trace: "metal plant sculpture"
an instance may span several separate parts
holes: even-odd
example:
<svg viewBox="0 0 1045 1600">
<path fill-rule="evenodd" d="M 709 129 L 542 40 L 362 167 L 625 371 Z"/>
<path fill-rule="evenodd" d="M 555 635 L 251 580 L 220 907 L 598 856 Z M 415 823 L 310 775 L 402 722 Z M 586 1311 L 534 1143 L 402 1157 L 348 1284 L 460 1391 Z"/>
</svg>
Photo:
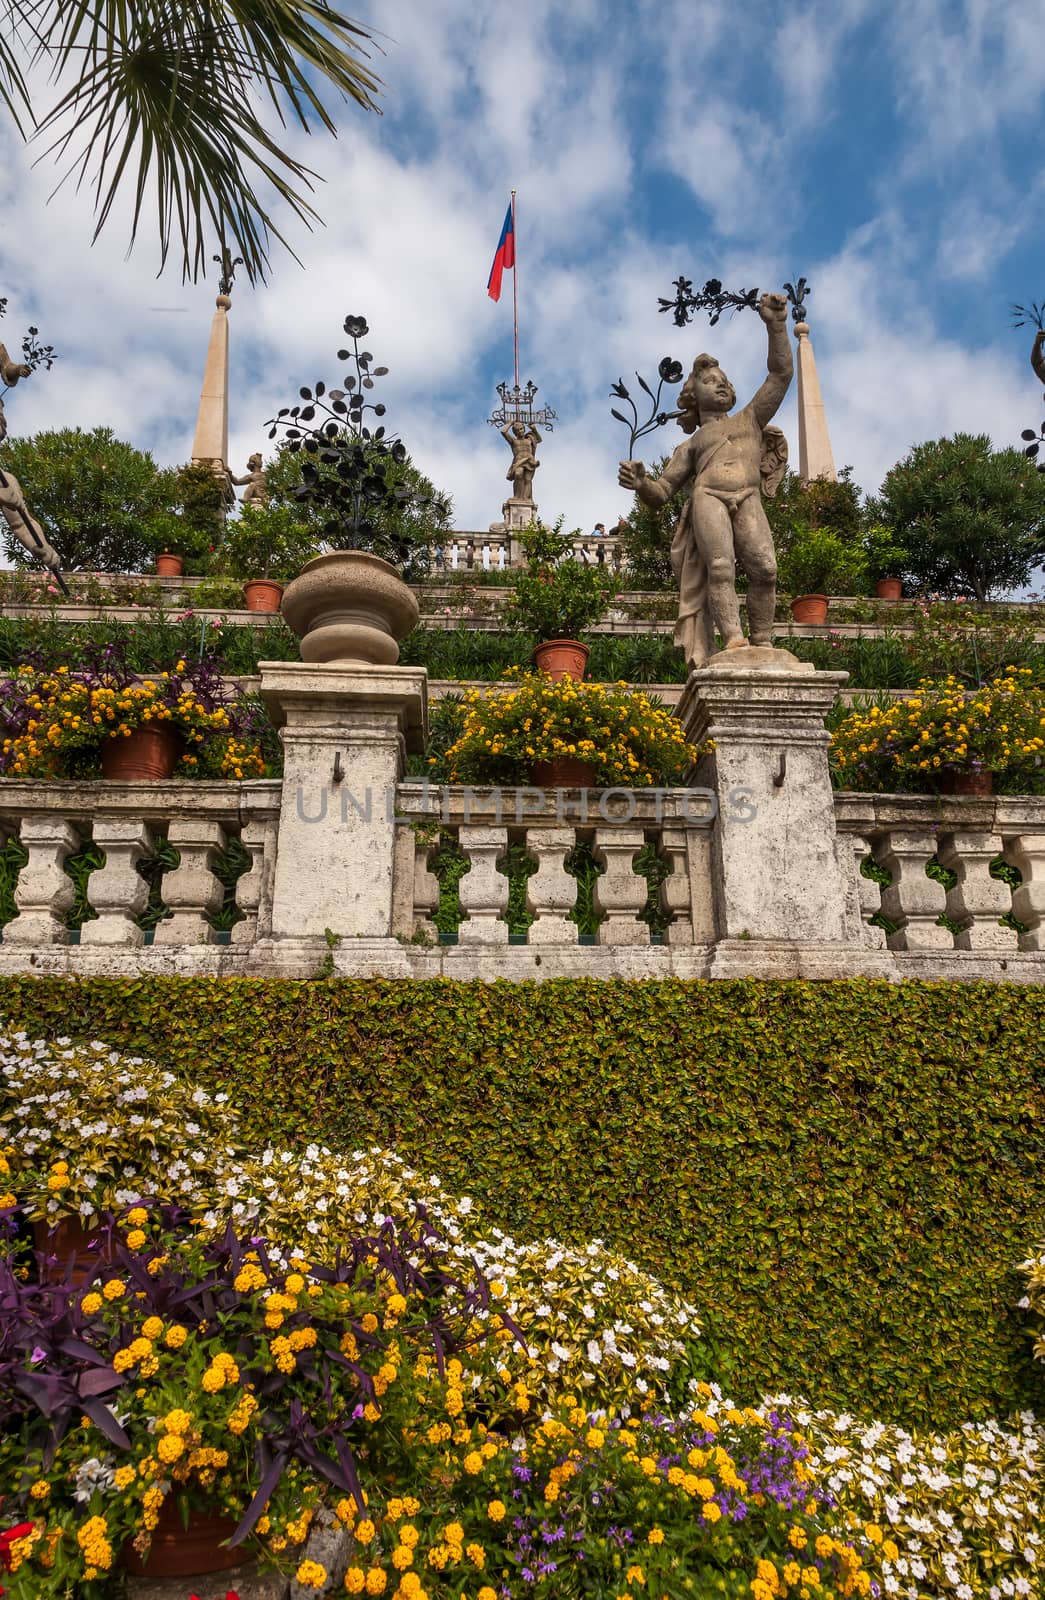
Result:
<svg viewBox="0 0 1045 1600">
<path fill-rule="evenodd" d="M 628 389 L 620 378 L 611 388 L 611 394 L 626 404 L 631 412 L 631 420 L 615 408 L 611 408 L 611 415 L 630 429 L 629 458 L 633 456 L 637 441 L 678 416 L 677 410 L 667 410 L 662 407 L 662 395 L 665 384 L 674 386 L 682 381 L 683 371 L 681 363 L 667 355 L 658 364 L 658 384 L 655 392 L 637 370 L 635 375 L 639 385 L 652 402 L 652 408 L 647 419 L 640 423 L 637 408 Z"/>
<path fill-rule="evenodd" d="M 329 513 L 321 531 L 341 549 L 367 549 L 399 564 L 408 560 L 412 552 L 411 538 L 388 529 L 381 515 L 398 509 L 442 511 L 441 502 L 397 481 L 397 470 L 409 461 L 405 445 L 381 425 L 371 429 L 366 420 L 368 412 L 378 419 L 386 414 L 385 404 L 368 399 L 376 380 L 387 375 L 387 367 L 373 365 L 374 357 L 358 343 L 370 332 L 365 317 L 349 315 L 343 325 L 352 347 L 337 350 L 338 361 L 351 362 L 354 369 L 343 378 L 344 388 L 328 389 L 322 380 L 300 390 L 301 404 L 281 409 L 267 424 L 270 440 L 282 436 L 283 447 L 293 453 L 303 452 L 302 483 L 293 493 L 299 501 Z"/>
<path fill-rule="evenodd" d="M 1014 304 L 1012 308 L 1013 327 L 1032 325 L 1037 329 L 1030 359 L 1032 368 L 1041 382 L 1045 385 L 1045 303 L 1032 302 L 1029 306 Z M 1045 472 L 1045 460 L 1037 460 L 1045 439 L 1045 420 L 1038 429 L 1024 429 L 1020 438 L 1025 441 L 1024 456 L 1035 461 L 1039 472 Z"/>
<path fill-rule="evenodd" d="M 745 308 L 757 310 L 760 296 L 759 288 L 731 291 L 724 288 L 721 281 L 713 278 L 706 281 L 702 289 L 695 291 L 691 280 L 681 276 L 673 281 L 674 299 L 657 298 L 661 313 L 671 311 L 676 327 L 686 327 L 698 311 L 707 311 L 711 327 L 715 326 L 725 311 L 735 312 Z M 632 414 L 630 419 L 613 407 L 610 413 L 629 428 L 629 457 L 633 455 L 637 441 L 679 416 L 679 411 L 661 409 L 661 397 L 664 384 L 678 384 L 684 375 L 681 364 L 670 357 L 664 357 L 658 366 L 659 382 L 656 393 L 636 371 L 637 381 L 653 403 L 650 415 L 643 423 L 639 422 L 637 409 L 628 390 L 620 379 L 612 386 L 611 394 L 628 405 Z M 795 323 L 805 321 L 806 299 L 813 292 L 806 278 L 800 276 L 783 286 Z"/>
<path fill-rule="evenodd" d="M 701 290 L 695 292 L 691 280 L 681 276 L 672 282 L 676 292 L 673 299 L 658 298 L 660 312 L 672 311 L 676 327 L 686 327 L 697 311 L 708 312 L 711 327 L 716 325 L 726 309 L 732 313 L 745 308 L 757 310 L 760 294 L 759 288 L 732 291 L 725 289 L 719 279 L 708 279 Z M 796 322 L 805 319 L 805 299 L 812 291 L 806 279 L 800 276 L 794 284 L 784 284 L 784 290 L 793 309 L 792 314 Z"/>
</svg>

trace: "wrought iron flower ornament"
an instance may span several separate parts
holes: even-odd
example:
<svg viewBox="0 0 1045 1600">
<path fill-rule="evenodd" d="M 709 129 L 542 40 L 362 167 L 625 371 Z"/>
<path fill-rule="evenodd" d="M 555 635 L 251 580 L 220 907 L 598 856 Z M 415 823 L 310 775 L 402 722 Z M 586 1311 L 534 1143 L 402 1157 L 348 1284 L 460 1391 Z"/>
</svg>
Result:
<svg viewBox="0 0 1045 1600">
<path fill-rule="evenodd" d="M 661 402 L 665 384 L 673 386 L 682 381 L 683 371 L 681 363 L 667 355 L 658 364 L 658 383 L 656 392 L 636 370 L 635 376 L 640 386 L 652 402 L 652 408 L 646 420 L 640 424 L 637 407 L 629 391 L 620 378 L 611 386 L 611 395 L 625 403 L 629 407 L 631 414 L 630 419 L 615 408 L 611 408 L 611 415 L 629 428 L 629 457 L 633 454 L 638 440 L 678 416 L 679 412 L 663 409 Z"/>
<path fill-rule="evenodd" d="M 407 507 L 414 511 L 439 510 L 438 502 L 397 481 L 397 470 L 409 459 L 406 447 L 397 437 L 387 435 L 384 425 L 369 426 L 368 413 L 376 419 L 385 416 L 386 405 L 368 398 L 377 380 L 387 375 L 387 367 L 374 365 L 374 356 L 358 344 L 370 331 L 365 317 L 349 315 L 342 324 L 352 347 L 338 349 L 337 360 L 352 363 L 341 388 L 328 389 L 323 380 L 299 390 L 301 404 L 281 408 L 267 424 L 270 440 L 282 436 L 282 447 L 293 453 L 303 453 L 301 484 L 294 492 L 296 499 L 329 513 L 322 532 L 341 548 L 370 550 L 395 562 L 406 562 L 411 552 L 410 540 L 383 527 L 379 513 Z"/>
</svg>

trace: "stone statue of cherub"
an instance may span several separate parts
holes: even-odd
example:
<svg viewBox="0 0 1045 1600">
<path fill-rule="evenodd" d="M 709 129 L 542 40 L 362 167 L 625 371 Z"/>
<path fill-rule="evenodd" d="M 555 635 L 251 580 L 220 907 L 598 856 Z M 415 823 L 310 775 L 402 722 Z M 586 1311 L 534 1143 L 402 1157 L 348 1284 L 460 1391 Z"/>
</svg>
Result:
<svg viewBox="0 0 1045 1600">
<path fill-rule="evenodd" d="M 679 488 L 690 487 L 690 497 L 676 529 L 671 552 L 672 567 L 680 586 L 680 605 L 675 637 L 691 668 L 701 666 L 715 650 L 716 631 L 726 651 L 771 645 L 776 593 L 776 563 L 772 534 L 762 503 L 762 495 L 775 493 L 787 463 L 786 441 L 779 429 L 767 426 L 781 404 L 793 377 L 793 360 L 787 326 L 787 299 L 782 294 L 762 294 L 757 310 L 768 330 L 767 377 L 751 401 L 735 414 L 736 393 L 714 356 L 699 355 L 679 394 L 679 424 L 690 437 L 676 449 L 660 477 L 650 479 L 641 461 L 621 462 L 619 481 L 654 509 L 663 506 Z M 749 579 L 746 601 L 751 640 L 743 634 L 734 575 L 738 564 Z"/>
</svg>

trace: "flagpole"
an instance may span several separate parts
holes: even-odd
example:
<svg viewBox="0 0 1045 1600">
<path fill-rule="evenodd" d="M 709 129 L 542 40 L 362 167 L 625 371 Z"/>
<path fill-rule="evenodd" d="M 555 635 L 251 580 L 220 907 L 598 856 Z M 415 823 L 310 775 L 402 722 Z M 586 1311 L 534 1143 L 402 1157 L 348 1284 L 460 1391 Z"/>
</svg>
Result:
<svg viewBox="0 0 1045 1600">
<path fill-rule="evenodd" d="M 518 283 L 518 234 L 516 224 L 516 191 L 512 188 L 511 197 L 512 225 L 514 244 L 513 293 L 514 364 L 515 387 L 518 392 L 520 382 L 519 371 L 518 301 L 517 287 Z"/>
</svg>

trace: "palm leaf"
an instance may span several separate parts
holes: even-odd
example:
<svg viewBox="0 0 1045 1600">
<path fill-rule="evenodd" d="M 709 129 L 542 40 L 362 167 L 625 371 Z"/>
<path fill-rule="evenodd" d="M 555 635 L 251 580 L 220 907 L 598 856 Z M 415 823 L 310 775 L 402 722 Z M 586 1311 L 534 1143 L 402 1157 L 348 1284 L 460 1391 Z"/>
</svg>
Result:
<svg viewBox="0 0 1045 1600">
<path fill-rule="evenodd" d="M 267 107 L 283 126 L 290 116 L 309 132 L 317 124 L 335 133 L 335 123 L 313 80 L 321 77 L 341 96 L 373 110 L 380 82 L 360 60 L 368 33 L 322 0 L 192 0 L 174 7 L 133 0 L 46 0 L 47 17 L 37 24 L 34 60 L 47 59 L 56 78 L 75 67 L 76 79 L 42 120 L 41 130 L 54 136 L 46 153 L 68 163 L 65 176 L 94 186 L 97 238 L 125 184 L 133 194 L 131 242 L 135 240 L 152 192 L 155 196 L 162 268 L 174 243 L 181 246 L 183 277 L 196 279 L 205 271 L 209 243 L 217 240 L 242 256 L 249 280 L 264 279 L 270 237 L 287 244 L 260 195 L 266 190 L 309 227 L 319 216 L 309 200 L 315 174 L 287 152 L 261 118 Z"/>
</svg>

